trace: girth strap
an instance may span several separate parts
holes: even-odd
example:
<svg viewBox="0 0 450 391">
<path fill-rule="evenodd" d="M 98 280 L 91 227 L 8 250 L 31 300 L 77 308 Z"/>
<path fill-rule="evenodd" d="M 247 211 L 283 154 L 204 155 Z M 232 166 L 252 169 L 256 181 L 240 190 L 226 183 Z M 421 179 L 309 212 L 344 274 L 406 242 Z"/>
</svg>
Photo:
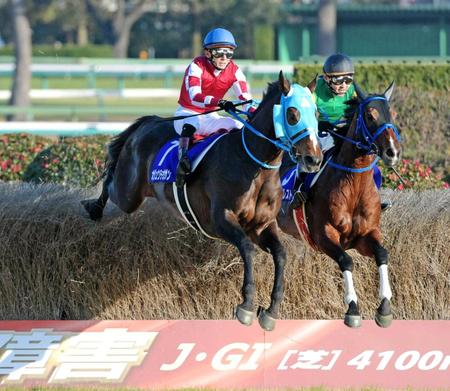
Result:
<svg viewBox="0 0 450 391">
<path fill-rule="evenodd" d="M 181 188 L 177 187 L 175 183 L 173 183 L 173 192 L 177 207 L 179 211 L 183 217 L 190 227 L 200 232 L 207 237 L 213 239 L 217 239 L 209 235 L 205 232 L 199 223 L 189 203 L 187 193 L 187 188 L 186 184 Z"/>
</svg>

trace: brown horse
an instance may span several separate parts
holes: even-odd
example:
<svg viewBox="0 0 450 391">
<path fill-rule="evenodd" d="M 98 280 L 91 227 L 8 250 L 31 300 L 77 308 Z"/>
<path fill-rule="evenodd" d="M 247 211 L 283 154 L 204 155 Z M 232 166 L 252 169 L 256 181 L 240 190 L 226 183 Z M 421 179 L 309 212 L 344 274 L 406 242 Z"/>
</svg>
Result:
<svg viewBox="0 0 450 391">
<path fill-rule="evenodd" d="M 357 297 L 352 280 L 353 260 L 345 251 L 353 248 L 363 255 L 375 258 L 379 273 L 380 282 L 379 295 L 381 302 L 375 316 L 376 323 L 383 327 L 389 326 L 392 320 L 390 301 L 392 295 L 387 272 L 388 252 L 382 245 L 382 237 L 380 227 L 380 198 L 373 179 L 373 167 L 380 156 L 387 167 L 394 166 L 399 161 L 401 153 L 400 136 L 392 122 L 389 102 L 394 86 L 393 82 L 383 94 L 366 96 L 356 84 L 357 98 L 349 102 L 350 113 L 348 118 L 351 122 L 336 141 L 335 151 L 312 187 L 303 210 L 293 210 L 292 204 L 278 215 L 279 227 L 285 232 L 297 238 L 301 238 L 300 230 L 306 226 L 309 231 L 310 244 L 336 261 L 343 274 L 345 291 L 344 300 L 348 307 L 344 322 L 351 327 L 358 327 L 361 323 L 361 318 L 357 303 Z M 281 177 L 291 167 L 293 163 L 285 162 L 280 169 Z"/>
<path fill-rule="evenodd" d="M 285 250 L 279 239 L 276 217 L 281 204 L 281 190 L 279 172 L 284 149 L 289 150 L 291 155 L 302 161 L 310 171 L 318 171 L 322 156 L 317 137 L 317 119 L 309 128 L 303 127 L 294 134 L 287 130 L 303 123 L 302 117 L 311 115 L 304 110 L 315 112 L 314 104 L 307 108 L 282 103 L 290 97 L 296 97 L 304 89 L 311 98 L 310 91 L 297 85 L 291 85 L 280 71 L 279 81 L 270 84 L 264 98 L 252 117 L 242 130 L 230 133 L 218 140 L 196 169 L 188 178 L 186 189 L 191 208 L 200 226 L 208 236 L 222 239 L 236 246 L 244 262 L 243 302 L 236 307 L 237 320 L 246 325 L 250 325 L 254 317 L 254 301 L 255 287 L 253 273 L 253 260 L 255 252 L 255 244 L 272 255 L 275 266 L 275 274 L 270 306 L 267 310 L 261 310 L 258 317 L 261 327 L 267 330 L 273 330 L 283 295 L 284 286 L 283 277 L 286 255 Z M 154 116 L 141 118 L 114 139 L 109 146 L 108 159 L 102 193 L 98 199 L 82 201 L 91 218 L 97 220 L 102 217 L 103 209 L 109 197 L 122 210 L 128 213 L 134 212 L 146 197 L 155 197 L 179 216 L 176 206 L 172 183 L 152 184 L 148 182 L 148 170 L 155 155 L 166 142 L 177 137 L 173 129 L 173 123 Z M 275 140 L 276 135 L 273 118 L 274 106 L 281 107 L 287 123 L 284 127 L 285 135 L 279 140 Z"/>
</svg>

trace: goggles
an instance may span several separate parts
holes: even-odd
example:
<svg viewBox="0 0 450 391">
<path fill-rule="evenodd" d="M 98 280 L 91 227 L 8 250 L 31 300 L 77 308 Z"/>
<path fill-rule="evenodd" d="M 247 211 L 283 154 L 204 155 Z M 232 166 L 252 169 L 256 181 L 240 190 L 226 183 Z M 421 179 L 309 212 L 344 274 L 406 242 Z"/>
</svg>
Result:
<svg viewBox="0 0 450 391">
<path fill-rule="evenodd" d="M 224 55 L 227 59 L 231 59 L 233 56 L 234 52 L 232 49 L 224 48 L 212 48 L 214 49 L 210 49 L 210 51 L 213 57 L 216 58 L 222 58 Z"/>
<path fill-rule="evenodd" d="M 352 83 L 353 81 L 353 76 L 347 75 L 343 75 L 341 76 L 330 76 L 330 82 L 333 84 L 337 85 L 341 85 L 344 83 L 346 83 L 348 85 Z"/>
</svg>

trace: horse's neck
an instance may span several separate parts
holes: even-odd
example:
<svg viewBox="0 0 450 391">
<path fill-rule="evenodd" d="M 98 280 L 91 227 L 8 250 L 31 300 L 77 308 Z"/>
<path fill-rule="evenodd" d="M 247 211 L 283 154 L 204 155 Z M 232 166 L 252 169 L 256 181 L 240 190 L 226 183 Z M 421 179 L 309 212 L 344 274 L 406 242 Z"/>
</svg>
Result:
<svg viewBox="0 0 450 391">
<path fill-rule="evenodd" d="M 370 154 L 366 154 L 365 150 L 359 148 L 354 144 L 350 142 L 343 140 L 342 145 L 335 159 L 338 164 L 348 167 L 355 168 L 360 168 L 367 167 L 374 160 L 374 155 Z M 357 117 L 357 113 L 356 113 L 347 132 L 346 137 L 353 140 L 357 139 L 356 131 Z"/>
<path fill-rule="evenodd" d="M 269 141 L 255 134 L 249 129 L 243 130 L 245 141 L 247 147 L 253 155 L 261 161 L 274 165 L 280 163 L 282 158 L 282 151 Z M 264 120 L 261 116 L 252 121 L 251 125 L 260 132 L 273 141 L 275 137 L 272 117 L 270 120 Z"/>
</svg>

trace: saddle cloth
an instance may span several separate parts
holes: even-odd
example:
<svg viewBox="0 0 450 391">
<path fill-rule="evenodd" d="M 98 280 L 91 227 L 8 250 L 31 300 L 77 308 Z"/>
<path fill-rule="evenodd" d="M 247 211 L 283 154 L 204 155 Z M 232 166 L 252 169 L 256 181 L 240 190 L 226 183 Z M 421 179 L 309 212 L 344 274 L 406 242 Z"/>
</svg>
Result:
<svg viewBox="0 0 450 391">
<path fill-rule="evenodd" d="M 293 199 L 294 195 L 298 188 L 301 182 L 298 179 L 297 172 L 297 168 L 298 167 L 294 166 L 287 171 L 286 171 L 281 180 L 283 195 L 282 202 L 286 202 L 290 203 Z M 306 177 L 304 181 L 305 185 L 303 190 L 308 192 L 315 177 L 317 173 L 306 174 Z"/>
<path fill-rule="evenodd" d="M 296 166 L 294 166 L 287 171 L 285 173 L 281 179 L 281 181 L 283 192 L 283 197 L 282 201 L 290 203 L 292 200 L 296 191 L 299 189 L 301 183 L 304 183 L 302 190 L 308 193 L 311 188 L 317 180 L 321 174 L 329 159 L 333 157 L 331 151 L 327 151 L 325 155 L 321 169 L 316 173 L 306 173 L 303 181 L 298 177 L 297 173 Z M 373 178 L 378 190 L 381 188 L 382 180 L 382 176 L 380 170 L 378 166 L 374 166 L 373 171 Z"/>
<path fill-rule="evenodd" d="M 152 163 L 149 173 L 149 182 L 152 183 L 164 182 L 168 183 L 175 182 L 177 165 L 178 165 L 178 148 L 179 140 L 175 139 L 168 142 L 160 149 Z M 192 163 L 192 173 L 209 150 L 219 139 L 225 135 L 224 133 L 220 134 L 215 134 L 199 140 L 189 149 L 188 154 L 189 158 Z"/>
</svg>

